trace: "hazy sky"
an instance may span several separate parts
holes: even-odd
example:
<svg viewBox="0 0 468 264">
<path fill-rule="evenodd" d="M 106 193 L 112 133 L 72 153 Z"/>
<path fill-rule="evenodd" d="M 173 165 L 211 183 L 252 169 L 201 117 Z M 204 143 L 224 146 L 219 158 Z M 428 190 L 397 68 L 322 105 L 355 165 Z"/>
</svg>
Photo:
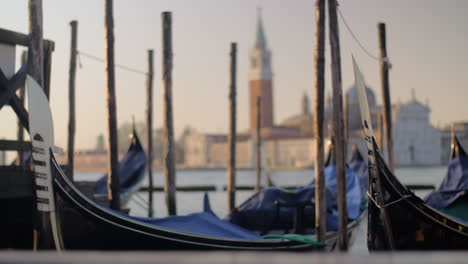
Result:
<svg viewBox="0 0 468 264">
<path fill-rule="evenodd" d="M 114 0 L 115 37 L 115 58 L 117 63 L 145 71 L 147 49 L 155 49 L 154 124 L 158 128 L 162 125 L 161 72 L 161 11 L 173 11 L 174 70 L 173 74 L 174 118 L 177 135 L 187 124 L 202 132 L 217 133 L 227 132 L 228 123 L 228 93 L 229 47 L 231 41 L 238 41 L 238 126 L 240 131 L 248 128 L 248 54 L 254 43 L 257 6 L 261 6 L 268 45 L 271 50 L 274 75 L 274 115 L 277 123 L 300 111 L 300 100 L 304 92 L 313 97 L 313 58 L 315 25 L 314 0 L 308 0 L 163 0 L 144 0 L 134 1 Z M 402 0 L 341 0 L 340 9 L 357 37 L 371 53 L 377 55 L 377 22 L 386 22 L 388 54 L 393 65 L 390 75 L 391 98 L 393 102 L 410 100 L 411 89 L 415 88 L 417 98 L 424 103 L 428 100 L 432 110 L 431 122 L 442 125 L 452 121 L 468 120 L 468 107 L 464 107 L 468 97 L 468 50 L 468 36 L 466 29 L 468 25 L 468 1 Z M 104 58 L 104 1 L 92 0 L 43 0 L 44 36 L 55 41 L 52 72 L 51 103 L 55 125 L 56 144 L 66 148 L 68 116 L 68 75 L 70 36 L 69 22 L 74 19 L 78 20 L 78 48 L 82 51 Z M 78 68 L 76 95 L 77 121 L 76 144 L 78 149 L 94 147 L 97 134 L 106 133 L 105 64 L 81 57 L 82 68 Z M 116 69 L 118 123 L 129 122 L 132 116 L 141 121 L 145 119 L 145 76 Z M 380 94 L 378 62 L 361 51 L 341 21 L 340 22 L 343 90 L 347 90 L 353 83 L 351 53 L 355 56 L 362 69 L 368 85 L 373 88 L 380 103 Z M 0 14 L 0 27 L 25 33 L 28 33 L 28 0 L 4 2 Z M 0 137 L 15 138 L 16 118 L 6 106 L 0 113 L 0 121 L 3 125 Z M 329 46 L 327 46 L 326 77 L 327 90 L 330 91 L 330 74 Z"/>
</svg>

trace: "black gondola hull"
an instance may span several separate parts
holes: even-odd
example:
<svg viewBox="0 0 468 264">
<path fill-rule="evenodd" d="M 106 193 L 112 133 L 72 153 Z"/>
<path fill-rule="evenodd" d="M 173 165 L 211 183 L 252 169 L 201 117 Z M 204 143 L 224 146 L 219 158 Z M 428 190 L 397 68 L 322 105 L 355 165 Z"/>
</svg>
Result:
<svg viewBox="0 0 468 264">
<path fill-rule="evenodd" d="M 81 194 L 76 189 L 61 172 L 53 160 L 52 170 L 57 201 L 64 244 L 66 249 L 101 250 L 169 250 L 173 249 L 196 250 L 204 250 L 208 249 L 215 250 L 318 250 L 319 247 L 292 241 L 276 240 L 259 240 L 229 239 L 178 232 L 156 227 L 133 220 L 98 206 Z M 331 235 L 329 240 L 331 247 L 336 240 L 334 235 Z"/>
<path fill-rule="evenodd" d="M 368 246 L 370 250 L 387 250 L 391 248 L 388 242 L 388 235 L 384 229 L 380 207 L 385 207 L 388 213 L 394 244 L 394 249 L 401 250 L 455 250 L 468 249 L 468 226 L 464 223 L 442 213 L 430 207 L 422 200 L 400 183 L 396 177 L 391 173 L 385 164 L 379 152 L 376 152 L 376 157 L 377 167 L 376 172 L 381 182 L 383 203 L 378 207 L 374 196 L 369 202 L 369 237 Z"/>
</svg>

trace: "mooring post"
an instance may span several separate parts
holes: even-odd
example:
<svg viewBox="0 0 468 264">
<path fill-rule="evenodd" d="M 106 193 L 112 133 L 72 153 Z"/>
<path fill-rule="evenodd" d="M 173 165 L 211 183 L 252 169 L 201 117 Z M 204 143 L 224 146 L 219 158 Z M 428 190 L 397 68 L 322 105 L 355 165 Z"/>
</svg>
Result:
<svg viewBox="0 0 468 264">
<path fill-rule="evenodd" d="M 348 220 L 347 213 L 346 189 L 345 160 L 344 132 L 343 111 L 342 85 L 341 74 L 341 64 L 340 51 L 339 34 L 337 14 L 337 4 L 336 0 L 329 0 L 328 3 L 329 13 L 329 17 L 331 56 L 332 85 L 333 89 L 333 119 L 334 133 L 336 172 L 337 182 L 339 225 L 339 240 L 338 242 L 340 250 L 346 251 L 348 247 L 347 224 Z"/>
<path fill-rule="evenodd" d="M 175 194 L 176 188 L 175 184 L 176 176 L 174 154 L 173 122 L 172 105 L 172 68 L 173 64 L 172 41 L 172 32 L 171 28 L 172 18 L 171 12 L 162 12 L 163 36 L 163 83 L 164 119 L 163 138 L 164 136 L 163 152 L 165 179 L 165 183 L 164 187 L 166 196 L 166 202 L 169 215 L 176 215 L 176 199 Z"/>
<path fill-rule="evenodd" d="M 262 145 L 261 138 L 261 97 L 257 95 L 256 102 L 257 114 L 256 141 L 256 177 L 255 192 L 258 192 L 260 189 L 261 169 L 261 143 Z"/>
<path fill-rule="evenodd" d="M 53 49 L 51 45 L 47 45 L 44 50 L 44 67 L 43 80 L 44 90 L 47 97 L 50 102 L 50 89 L 51 77 L 52 61 L 52 57 Z"/>
<path fill-rule="evenodd" d="M 28 50 L 28 73 L 31 77 L 35 79 L 38 84 L 44 89 L 43 80 L 44 51 L 43 38 L 43 27 L 42 0 L 29 0 L 29 26 L 30 34 Z"/>
<path fill-rule="evenodd" d="M 348 103 L 348 97 L 346 93 L 345 93 L 344 97 L 343 112 L 343 128 L 344 154 L 344 159 L 345 163 L 347 162 L 348 158 L 348 139 L 349 133 L 348 129 L 349 129 Z"/>
<path fill-rule="evenodd" d="M 316 0 L 315 7 L 316 13 L 315 56 L 314 55 L 315 71 L 315 81 L 314 85 L 315 93 L 314 107 L 315 111 L 314 125 L 315 147 L 315 160 L 314 164 L 315 178 L 315 199 L 316 203 L 315 212 L 315 224 L 317 235 L 317 240 L 321 242 L 325 241 L 326 227 L 326 204 L 325 189 L 324 166 L 324 131 L 323 127 L 324 117 L 324 100 L 325 78 L 325 0 Z"/>
<path fill-rule="evenodd" d="M 68 158 L 67 175 L 72 182 L 74 179 L 74 158 L 75 124 L 75 87 L 76 67 L 77 45 L 77 33 L 78 21 L 74 20 L 70 22 L 71 30 L 71 42 L 70 55 L 69 78 L 69 113 L 68 136 Z"/>
<path fill-rule="evenodd" d="M 20 143 L 24 142 L 24 128 L 21 122 L 21 120 L 18 120 L 18 125 L 17 136 L 18 140 Z M 25 98 L 25 87 L 23 84 L 22 86 L 19 90 L 19 97 L 21 106 L 24 106 Z M 17 165 L 22 166 L 23 166 L 24 157 L 22 156 L 24 155 L 22 150 L 18 151 L 18 160 Z M 21 61 L 22 65 L 26 65 L 27 61 L 27 52 L 23 50 L 21 57 Z"/>
<path fill-rule="evenodd" d="M 6 151 L 1 151 L 0 165 L 5 166 L 6 164 Z"/>
<path fill-rule="evenodd" d="M 384 125 L 383 117 L 383 113 L 379 113 L 378 115 L 377 130 L 377 143 L 382 153 L 383 155 L 384 153 L 384 130 L 383 123 Z"/>
<path fill-rule="evenodd" d="M 106 58 L 105 62 L 107 74 L 106 73 L 107 89 L 107 110 L 108 132 L 108 149 L 107 153 L 108 161 L 108 198 L 110 201 L 110 208 L 116 210 L 120 210 L 120 184 L 118 160 L 118 146 L 117 123 L 116 103 L 115 84 L 114 46 L 114 34 L 113 29 L 114 25 L 113 16 L 113 0 L 105 0 L 105 46 Z"/>
<path fill-rule="evenodd" d="M 228 168 L 227 172 L 228 176 L 227 185 L 227 209 L 228 213 L 232 211 L 235 207 L 236 178 L 236 88 L 237 90 L 236 81 L 237 59 L 237 43 L 231 43 L 230 49 L 230 69 L 229 92 L 229 127 L 228 142 L 229 146 L 228 153 Z"/>
<path fill-rule="evenodd" d="M 153 152 L 153 143 L 152 139 L 153 133 L 152 134 L 153 128 L 152 122 L 153 102 L 153 80 L 154 76 L 153 63 L 153 49 L 149 49 L 147 54 L 148 58 L 147 57 L 148 62 L 147 83 L 147 110 L 146 108 L 147 116 L 147 123 L 148 145 L 148 151 L 147 155 L 149 188 L 148 195 L 148 217 L 153 217 L 154 212 L 153 211 L 153 179 L 152 174 Z"/>
<path fill-rule="evenodd" d="M 389 61 L 387 56 L 386 41 L 386 27 L 385 23 L 380 23 L 377 25 L 378 29 L 379 46 L 380 66 L 381 83 L 382 93 L 382 98 L 384 113 L 384 126 L 386 141 L 386 146 L 388 157 L 388 165 L 393 172 L 394 168 L 393 144 L 392 127 L 391 100 L 390 96 L 389 85 Z"/>
</svg>

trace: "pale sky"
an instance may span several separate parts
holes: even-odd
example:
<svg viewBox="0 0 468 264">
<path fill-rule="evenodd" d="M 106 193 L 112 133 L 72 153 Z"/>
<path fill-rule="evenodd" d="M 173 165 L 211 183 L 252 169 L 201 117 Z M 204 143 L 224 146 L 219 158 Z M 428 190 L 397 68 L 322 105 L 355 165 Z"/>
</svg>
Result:
<svg viewBox="0 0 468 264">
<path fill-rule="evenodd" d="M 189 125 L 202 132 L 226 133 L 228 125 L 229 46 L 232 41 L 238 42 L 238 126 L 240 132 L 248 128 L 248 55 L 254 41 L 256 25 L 256 8 L 261 5 L 266 36 L 271 51 L 274 76 L 274 112 L 276 124 L 300 111 L 301 97 L 305 92 L 313 98 L 313 59 L 315 24 L 314 0 L 167 0 L 163 1 L 145 0 L 132 1 L 114 0 L 115 41 L 115 59 L 117 63 L 145 71 L 147 49 L 155 49 L 154 116 L 154 127 L 162 126 L 161 73 L 161 11 L 173 11 L 174 70 L 173 75 L 174 117 L 176 133 L 180 133 L 185 125 Z M 405 102 L 411 98 L 411 89 L 415 89 L 417 98 L 424 103 L 428 101 L 432 110 L 431 120 L 434 125 L 443 125 L 453 121 L 468 120 L 468 109 L 465 102 L 468 97 L 468 66 L 467 1 L 403 0 L 341 0 L 340 9 L 354 33 L 370 53 L 377 55 L 377 22 L 387 23 L 387 40 L 388 54 L 393 65 L 390 76 L 392 102 Z M 104 58 L 104 1 L 92 0 L 43 0 L 44 37 L 55 41 L 52 72 L 51 104 L 55 125 L 56 145 L 66 147 L 68 118 L 68 74 L 71 20 L 78 20 L 78 50 Z M 105 69 L 104 64 L 81 57 L 82 68 L 77 71 L 76 102 L 77 120 L 76 145 L 78 149 L 94 147 L 98 133 L 106 133 Z M 145 76 L 116 69 L 118 123 L 129 122 L 133 114 L 137 120 L 144 120 L 146 100 Z M 347 91 L 354 81 L 352 73 L 351 54 L 355 56 L 369 86 L 373 88 L 380 103 L 380 80 L 378 62 L 365 54 L 358 46 L 340 20 L 340 26 L 343 90 Z M 28 33 L 28 0 L 4 2 L 0 13 L 0 28 Z M 8 106 L 0 111 L 0 122 L 4 123 L 0 138 L 16 138 L 16 118 Z M 326 46 L 326 87 L 330 92 L 330 48 Z"/>
</svg>

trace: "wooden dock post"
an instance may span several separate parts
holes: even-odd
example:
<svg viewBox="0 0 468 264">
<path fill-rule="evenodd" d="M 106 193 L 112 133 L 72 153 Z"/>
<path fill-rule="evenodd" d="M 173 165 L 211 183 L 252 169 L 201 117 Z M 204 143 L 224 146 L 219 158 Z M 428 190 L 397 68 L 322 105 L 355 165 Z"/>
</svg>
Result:
<svg viewBox="0 0 468 264">
<path fill-rule="evenodd" d="M 153 152 L 153 138 L 152 140 L 153 132 L 152 134 L 153 128 L 152 122 L 153 102 L 153 81 L 154 77 L 153 62 L 153 49 L 149 49 L 147 54 L 148 58 L 147 57 L 148 62 L 147 83 L 147 110 L 146 108 L 147 116 L 147 123 L 148 145 L 147 157 L 148 169 L 149 190 L 148 193 L 148 217 L 153 217 L 154 214 L 153 209 L 153 179 L 152 174 Z"/>
<path fill-rule="evenodd" d="M 227 195 L 227 210 L 229 214 L 235 207 L 236 179 L 236 120 L 237 122 L 236 113 L 236 97 L 237 81 L 236 76 L 237 72 L 237 43 L 231 43 L 230 50 L 230 69 L 229 92 L 229 127 L 228 142 L 229 146 L 228 150 L 227 189 L 226 191 Z"/>
<path fill-rule="evenodd" d="M 113 0 L 105 0 L 105 46 L 106 58 L 105 62 L 107 74 L 106 73 L 107 89 L 107 110 L 108 132 L 108 149 L 107 153 L 108 161 L 108 198 L 110 201 L 110 208 L 116 210 L 120 210 L 120 184 L 118 160 L 118 146 L 117 123 L 116 103 L 115 84 L 114 48 L 114 34 L 113 29 L 114 25 L 113 16 Z"/>
<path fill-rule="evenodd" d="M 317 240 L 321 242 L 325 241 L 326 227 L 326 204 L 325 189 L 324 166 L 324 130 L 323 126 L 324 120 L 324 100 L 325 78 L 325 0 L 316 0 L 315 7 L 316 13 L 315 56 L 314 55 L 315 69 L 315 81 L 314 85 L 315 93 L 314 108 L 315 112 L 314 125 L 315 149 L 315 157 L 314 168 L 316 185 L 315 186 L 315 199 L 316 203 L 315 212 L 315 224 L 317 235 Z"/>
<path fill-rule="evenodd" d="M 382 153 L 383 155 L 384 153 L 384 138 L 383 117 L 383 113 L 379 113 L 378 117 L 377 128 L 377 143 Z"/>
<path fill-rule="evenodd" d="M 50 88 L 51 76 L 52 62 L 52 58 L 53 48 L 49 45 L 47 45 L 44 49 L 44 67 L 43 80 L 44 90 L 46 95 L 50 102 Z"/>
<path fill-rule="evenodd" d="M 68 136 L 68 149 L 67 147 L 68 154 L 68 158 L 67 175 L 72 182 L 74 179 L 74 158 L 75 124 L 75 87 L 76 67 L 77 45 L 77 33 L 78 21 L 74 20 L 70 22 L 71 30 L 71 42 L 70 55 L 69 78 L 69 113 Z"/>
<path fill-rule="evenodd" d="M 348 97 L 346 93 L 345 93 L 344 97 L 343 110 L 343 127 L 344 153 L 344 159 L 345 163 L 347 162 L 348 158 L 348 147 L 349 127 L 349 123 L 348 108 Z"/>
<path fill-rule="evenodd" d="M 44 56 L 43 33 L 43 27 L 42 0 L 29 0 L 29 27 L 30 33 L 28 53 L 28 73 L 31 77 L 35 79 L 38 84 L 44 89 L 43 81 L 44 79 L 43 67 L 44 65 Z"/>
<path fill-rule="evenodd" d="M 21 120 L 18 120 L 18 124 L 17 137 L 19 143 L 23 143 L 24 141 L 24 128 L 21 122 Z M 20 104 L 23 108 L 24 107 L 25 97 L 25 87 L 23 84 L 22 86 L 19 90 L 19 98 Z M 18 159 L 17 165 L 22 166 L 23 166 L 24 157 L 23 156 L 23 151 L 21 150 L 19 151 L 18 152 Z M 26 65 L 27 61 L 27 52 L 23 50 L 21 57 L 21 61 L 22 65 Z"/>
<path fill-rule="evenodd" d="M 339 237 L 338 241 L 339 249 L 345 251 L 348 249 L 347 225 L 348 221 L 347 213 L 346 190 L 345 159 L 344 150 L 345 152 L 344 142 L 343 105 L 342 91 L 341 68 L 340 47 L 339 38 L 339 34 L 337 14 L 337 4 L 336 0 L 328 0 L 329 18 L 331 55 L 333 98 L 333 116 L 335 151 L 336 172 L 337 182 L 338 203 L 339 223 L 338 222 L 339 230 Z"/>
<path fill-rule="evenodd" d="M 256 177 L 255 192 L 258 192 L 260 189 L 261 169 L 261 97 L 257 95 L 256 102 L 257 115 L 256 142 Z"/>
<path fill-rule="evenodd" d="M 393 141 L 392 130 L 392 124 L 391 101 L 389 87 L 389 63 L 387 55 L 386 44 L 386 28 L 385 23 L 379 23 L 378 28 L 379 48 L 380 64 L 381 86 L 382 90 L 382 99 L 384 111 L 384 125 L 386 141 L 386 146 L 388 157 L 388 164 L 391 170 L 394 171 Z"/>
<path fill-rule="evenodd" d="M 176 189 L 175 182 L 176 173 L 175 169 L 174 150 L 173 127 L 172 102 L 172 68 L 173 64 L 172 41 L 172 32 L 171 27 L 172 19 L 171 12 L 162 12 L 163 36 L 163 83 L 164 119 L 163 138 L 164 136 L 163 152 L 165 179 L 165 184 L 166 202 L 169 215 L 176 215 L 176 200 L 175 193 Z"/>
</svg>

